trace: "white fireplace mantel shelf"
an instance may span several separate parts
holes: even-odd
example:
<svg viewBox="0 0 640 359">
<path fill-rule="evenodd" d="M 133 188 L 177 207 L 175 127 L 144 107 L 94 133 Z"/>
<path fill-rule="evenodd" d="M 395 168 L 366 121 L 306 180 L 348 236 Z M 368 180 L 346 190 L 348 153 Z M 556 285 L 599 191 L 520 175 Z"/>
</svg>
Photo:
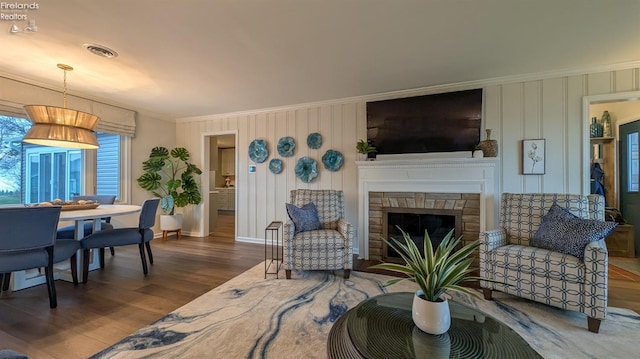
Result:
<svg viewBox="0 0 640 359">
<path fill-rule="evenodd" d="M 473 165 L 486 166 L 496 166 L 500 163 L 497 157 L 484 157 L 482 158 L 409 158 L 389 160 L 357 161 L 355 162 L 358 168 L 367 168 L 410 167 L 432 167 L 445 166 L 449 167 Z"/>
<path fill-rule="evenodd" d="M 368 241 L 369 237 L 369 192 L 418 192 L 441 193 L 475 193 L 480 194 L 480 231 L 495 228 L 497 224 L 499 205 L 499 158 L 445 158 L 441 157 L 429 158 L 418 158 L 410 156 L 408 158 L 384 159 L 373 161 L 357 161 L 358 173 L 358 248 L 360 258 L 369 259 Z"/>
</svg>

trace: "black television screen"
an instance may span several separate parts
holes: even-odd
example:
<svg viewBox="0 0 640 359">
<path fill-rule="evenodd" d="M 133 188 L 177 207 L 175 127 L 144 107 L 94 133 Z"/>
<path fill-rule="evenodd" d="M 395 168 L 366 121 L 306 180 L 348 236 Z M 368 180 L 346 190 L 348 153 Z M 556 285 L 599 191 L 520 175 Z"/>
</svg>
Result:
<svg viewBox="0 0 640 359">
<path fill-rule="evenodd" d="M 469 90 L 413 97 L 371 102 L 367 102 L 367 138 L 377 149 L 379 154 L 421 153 L 436 152 L 472 151 L 480 140 L 482 104 L 482 89 Z"/>
</svg>

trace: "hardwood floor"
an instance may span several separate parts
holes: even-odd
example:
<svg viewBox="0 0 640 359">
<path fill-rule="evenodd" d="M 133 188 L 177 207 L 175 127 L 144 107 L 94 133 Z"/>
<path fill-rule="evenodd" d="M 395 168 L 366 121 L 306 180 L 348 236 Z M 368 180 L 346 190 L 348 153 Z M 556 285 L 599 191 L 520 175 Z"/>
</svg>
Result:
<svg viewBox="0 0 640 359">
<path fill-rule="evenodd" d="M 26 354 L 31 358 L 85 358 L 107 347 L 239 274 L 261 262 L 264 255 L 264 246 L 257 244 L 233 242 L 233 216 L 222 216 L 216 231 L 206 238 L 183 237 L 179 242 L 174 235 L 164 242 L 156 238 L 152 243 L 155 262 L 147 277 L 143 277 L 137 246 L 116 248 L 116 255 L 112 258 L 107 252 L 105 269 L 90 272 L 88 284 L 75 287 L 69 282 L 57 281 L 58 308 L 50 311 L 45 285 L 0 296 L 0 348 L 10 348 Z M 633 309 L 640 314 L 640 276 L 628 278 L 617 276 L 609 280 L 609 305 Z M 355 266 L 365 267 L 370 264 L 356 261 Z"/>
<path fill-rule="evenodd" d="M 42 285 L 12 293 L 3 293 L 0 299 L 0 348 L 9 348 L 25 354 L 30 358 L 85 358 L 115 343 L 125 337 L 261 262 L 264 257 L 264 246 L 257 244 L 233 242 L 233 216 L 221 216 L 220 224 L 211 236 L 203 238 L 184 237 L 179 241 L 172 235 L 166 242 L 156 238 L 151 242 L 155 264 L 151 266 L 147 277 L 143 276 L 137 246 L 116 247 L 116 256 L 112 257 L 107 252 L 105 269 L 90 272 L 88 283 L 74 288 L 72 283 L 56 281 L 58 308 L 49 310 L 46 287 Z"/>
</svg>

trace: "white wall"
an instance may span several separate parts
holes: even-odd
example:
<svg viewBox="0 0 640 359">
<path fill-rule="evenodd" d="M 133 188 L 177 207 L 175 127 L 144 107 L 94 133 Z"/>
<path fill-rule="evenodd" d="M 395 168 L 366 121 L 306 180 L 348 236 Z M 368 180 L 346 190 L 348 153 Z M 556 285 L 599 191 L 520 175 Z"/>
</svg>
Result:
<svg viewBox="0 0 640 359">
<path fill-rule="evenodd" d="M 634 67 L 595 73 L 530 77 L 519 80 L 510 79 L 478 81 L 478 82 L 339 100 L 317 104 L 305 104 L 278 109 L 269 109 L 241 114 L 214 115 L 178 120 L 176 127 L 176 145 L 184 146 L 194 153 L 201 153 L 202 133 L 220 130 L 239 130 L 239 174 L 236 184 L 238 195 L 237 212 L 238 228 L 237 236 L 241 238 L 264 238 L 264 226 L 272 220 L 287 220 L 284 203 L 289 201 L 289 190 L 297 188 L 329 188 L 345 190 L 347 220 L 354 222 L 358 219 L 356 202 L 357 190 L 355 142 L 366 137 L 366 101 L 484 87 L 483 127 L 493 129 L 492 138 L 498 140 L 499 147 L 501 192 L 554 192 L 583 193 L 583 158 L 583 131 L 582 96 L 640 90 L 640 67 Z M 296 159 L 306 155 L 319 160 L 329 147 L 341 151 L 345 156 L 345 166 L 338 172 L 333 173 L 325 170 L 320 163 L 320 176 L 310 184 L 306 184 L 296 178 L 293 170 Z M 522 139 L 546 138 L 547 162 L 545 175 L 521 175 Z M 284 172 L 278 175 L 270 174 L 267 161 L 278 156 L 275 147 L 279 138 L 288 135 L 294 137 L 297 143 L 295 157 L 283 158 Z M 246 152 L 250 141 L 257 138 L 267 139 L 270 155 L 266 162 L 257 165 L 257 174 L 247 174 L 247 167 L 251 162 Z M 320 150 L 310 150 L 306 145 L 306 135 L 316 131 L 322 133 L 324 144 Z M 197 228 L 197 215 L 188 220 L 187 226 L 192 229 Z"/>
<path fill-rule="evenodd" d="M 202 152 L 203 134 L 216 131 L 237 130 L 239 146 L 236 185 L 237 197 L 236 208 L 238 228 L 236 237 L 245 238 L 263 238 L 265 225 L 274 220 L 286 220 L 286 213 L 284 203 L 289 201 L 289 191 L 298 188 L 329 188 L 345 190 L 347 213 L 347 219 L 353 221 L 357 220 L 357 188 L 355 160 L 355 144 L 358 138 L 365 138 L 364 103 L 341 103 L 336 105 L 312 106 L 303 108 L 224 117 L 217 116 L 205 117 L 178 123 L 176 127 L 176 145 L 187 147 L 194 155 Z M 296 178 L 294 171 L 296 160 L 304 155 L 318 160 L 319 176 L 311 183 L 307 184 Z M 253 163 L 248 156 L 248 146 L 253 139 L 266 139 L 271 156 L 264 163 L 256 164 L 257 169 L 256 173 L 248 174 L 248 165 Z M 320 158 L 329 149 L 339 150 L 345 157 L 345 166 L 338 172 L 325 171 Z M 295 156 L 286 158 L 279 156 L 276 148 L 278 140 L 285 136 L 292 136 L 296 141 Z M 198 232 L 198 207 L 188 208 L 190 216 L 185 216 L 184 231 Z M 318 132 L 323 135 L 323 146 L 317 150 L 309 149 L 306 143 L 307 134 Z M 276 176 L 268 170 L 268 162 L 273 158 L 282 158 L 284 171 Z"/>
<path fill-rule="evenodd" d="M 138 115 L 136 131 L 136 135 L 131 142 L 131 160 L 132 168 L 131 172 L 132 190 L 132 204 L 139 204 L 144 200 L 154 196 L 137 185 L 136 179 L 143 174 L 142 163 L 147 160 L 152 148 L 159 146 L 163 146 L 172 149 L 175 145 L 175 125 L 173 122 L 165 121 L 143 115 Z"/>
</svg>

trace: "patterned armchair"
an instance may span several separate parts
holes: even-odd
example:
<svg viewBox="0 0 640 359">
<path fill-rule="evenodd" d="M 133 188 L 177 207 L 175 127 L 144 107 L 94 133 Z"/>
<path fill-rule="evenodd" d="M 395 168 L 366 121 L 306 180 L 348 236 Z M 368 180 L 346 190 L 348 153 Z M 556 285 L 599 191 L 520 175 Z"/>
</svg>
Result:
<svg viewBox="0 0 640 359">
<path fill-rule="evenodd" d="M 355 227 L 344 220 L 344 195 L 342 191 L 330 190 L 319 190 L 301 189 L 291 191 L 291 203 L 299 207 L 311 202 L 316 206 L 322 229 L 302 232 L 295 234 L 295 227 L 291 219 L 284 224 L 284 250 L 286 279 L 291 279 L 291 269 L 304 270 L 344 270 L 344 278 L 348 278 L 353 265 L 352 250 L 352 244 L 355 239 Z"/>
<path fill-rule="evenodd" d="M 480 233 L 480 276 L 497 282 L 480 281 L 485 298 L 491 300 L 492 289 L 560 308 L 581 312 L 587 315 L 589 331 L 597 333 L 602 319 L 606 317 L 607 305 L 608 254 L 604 239 L 586 245 L 584 261 L 573 256 L 545 249 L 528 246 L 530 240 L 537 230 L 543 217 L 554 203 L 583 219 L 604 220 L 604 197 L 597 195 L 547 194 L 518 194 L 504 193 L 501 198 L 500 229 Z"/>
</svg>

